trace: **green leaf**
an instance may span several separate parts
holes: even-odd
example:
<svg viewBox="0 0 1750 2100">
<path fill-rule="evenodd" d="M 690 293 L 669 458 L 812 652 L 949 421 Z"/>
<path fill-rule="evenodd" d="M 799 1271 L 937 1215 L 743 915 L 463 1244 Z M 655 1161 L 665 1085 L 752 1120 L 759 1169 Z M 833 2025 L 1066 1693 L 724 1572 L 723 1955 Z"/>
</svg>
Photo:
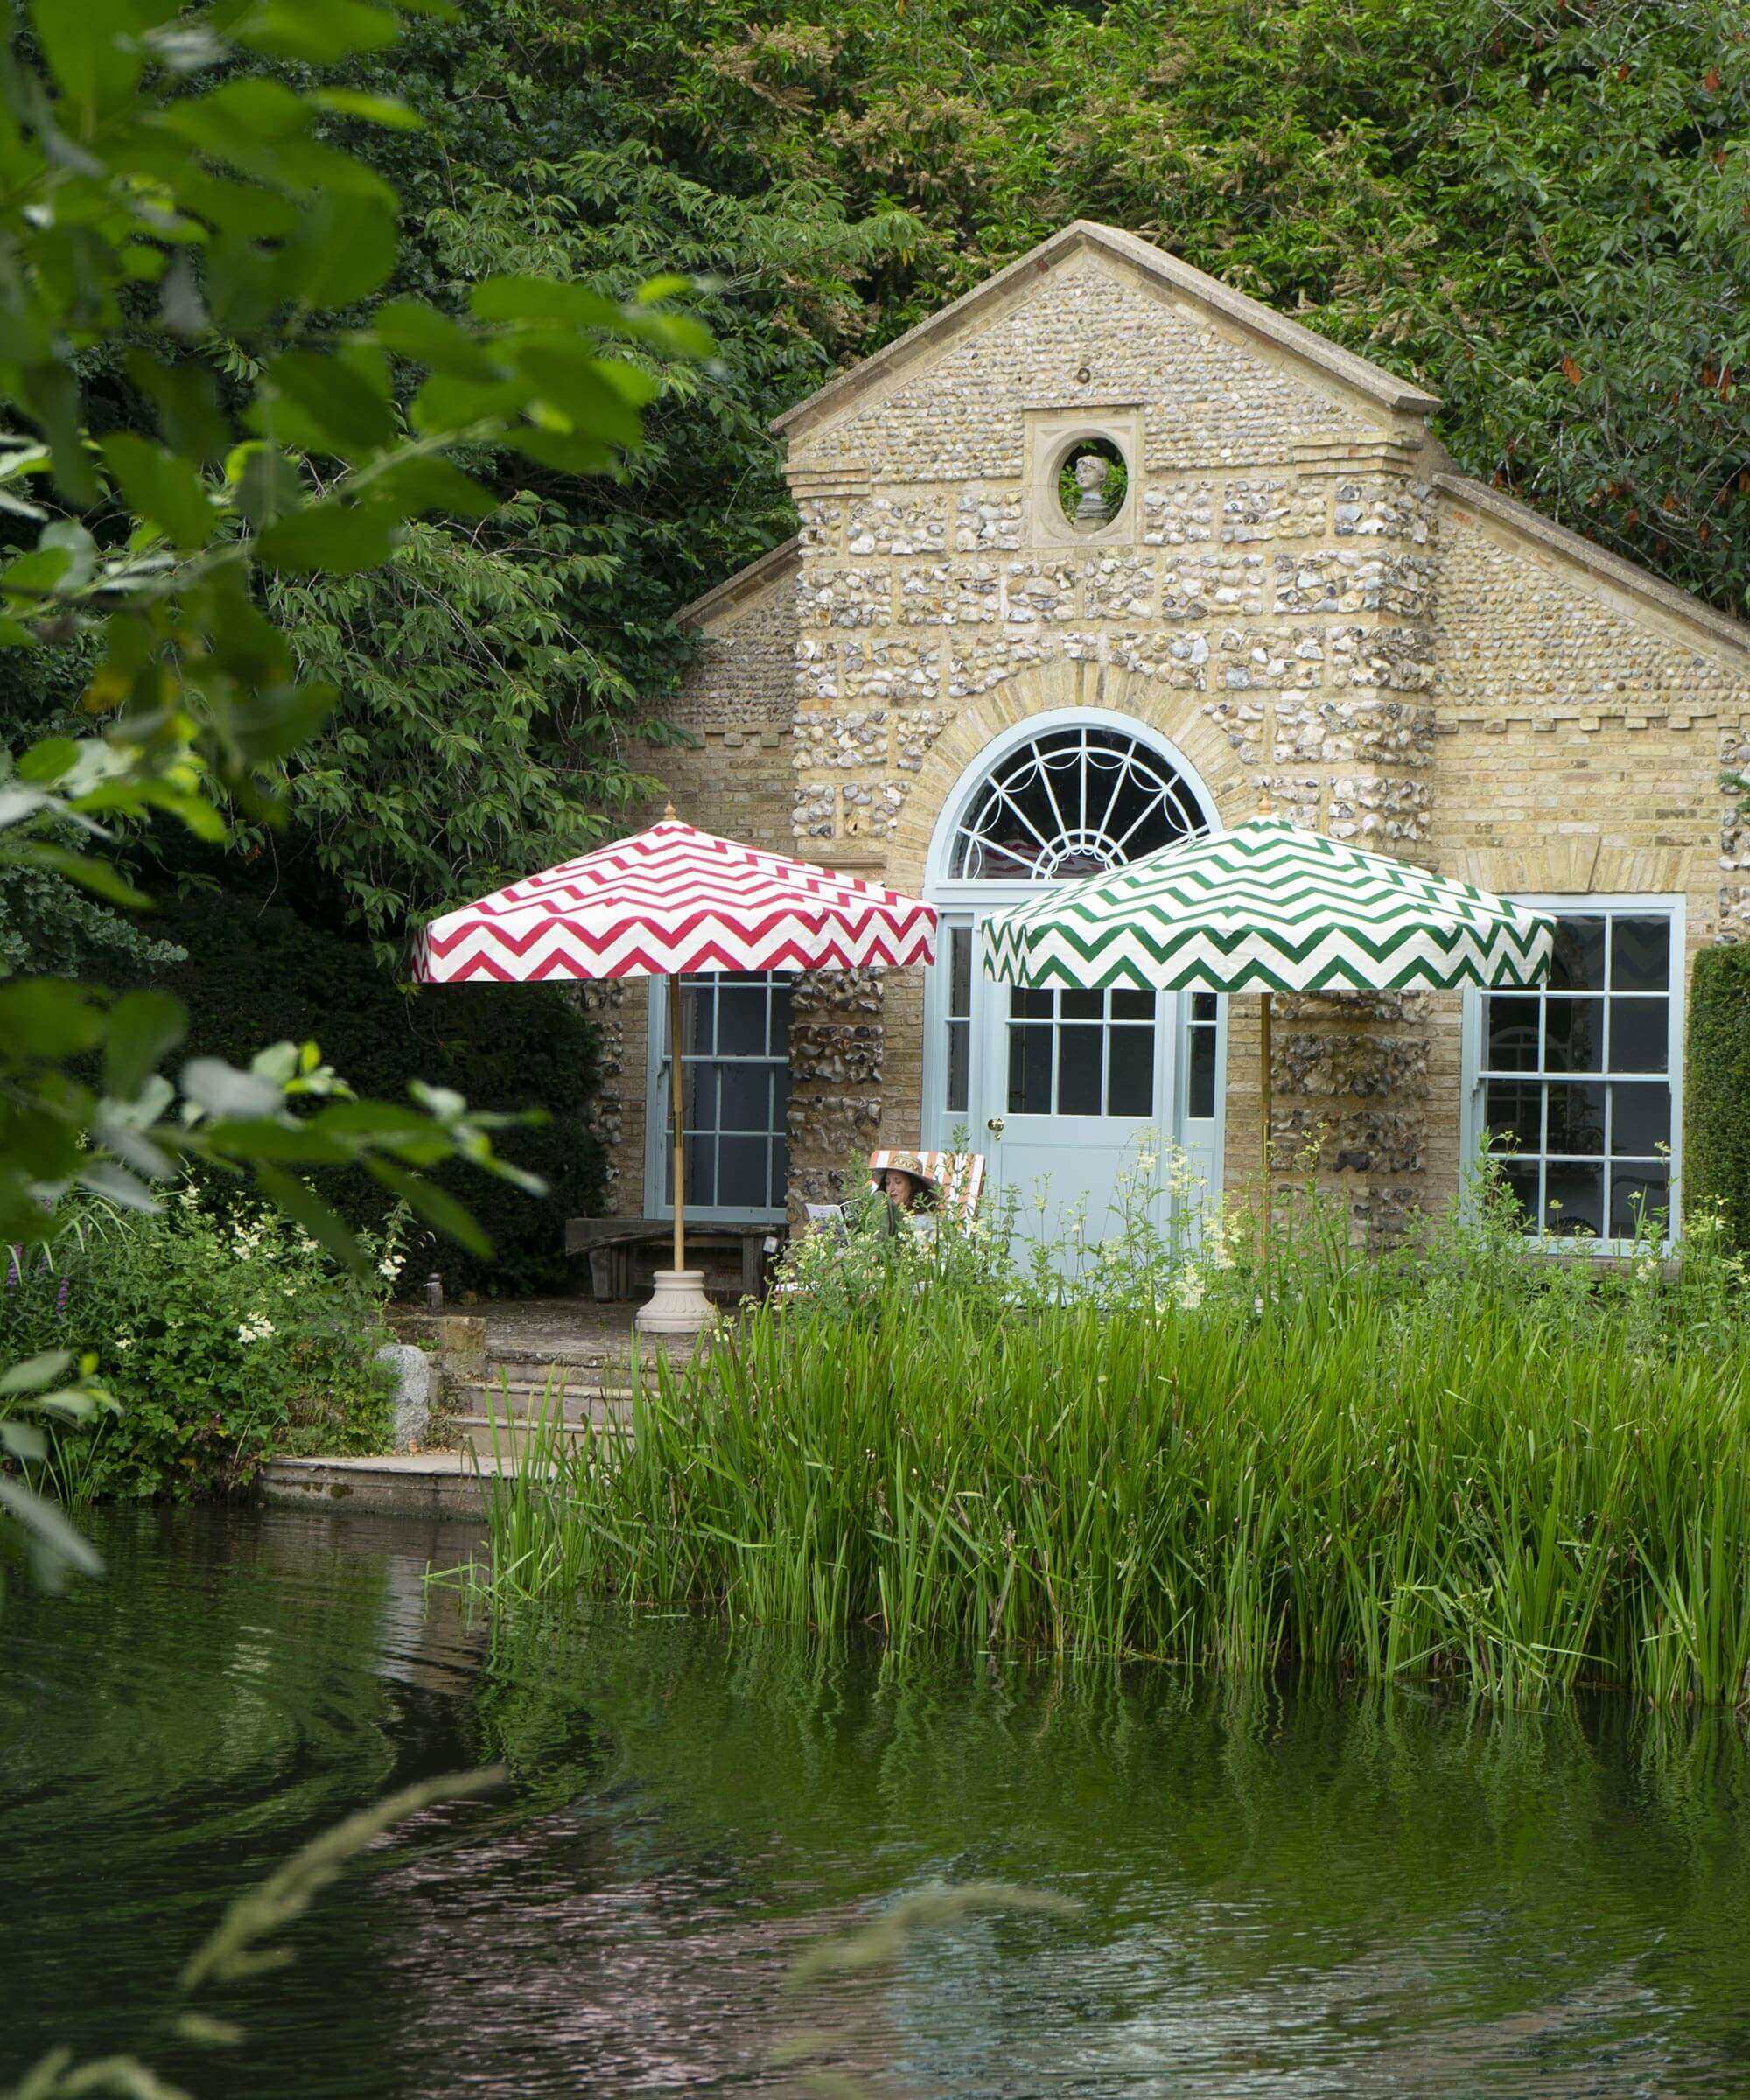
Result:
<svg viewBox="0 0 1750 2100">
<path fill-rule="evenodd" d="M 215 1119 L 247 1118 L 274 1114 L 283 1106 L 283 1092 L 278 1087 L 218 1058 L 203 1056 L 190 1060 L 181 1074 L 181 1088 L 190 1101 Z"/>
<path fill-rule="evenodd" d="M 233 26 L 229 33 L 238 44 L 268 56 L 324 66 L 356 53 L 381 49 L 396 38 L 397 24 L 392 13 L 359 0 L 259 0 Z"/>
<path fill-rule="evenodd" d="M 494 275 L 480 281 L 470 290 L 470 304 L 476 317 L 486 322 L 555 323 L 570 328 L 619 331 L 626 323 L 622 309 L 612 300 L 584 287 L 540 278 Z"/>
<path fill-rule="evenodd" d="M 612 448 L 592 438 L 568 432 L 521 426 L 506 434 L 505 443 L 514 450 L 543 466 L 582 476 L 600 472 L 614 466 L 618 456 Z"/>
<path fill-rule="evenodd" d="M 130 352 L 124 362 L 130 379 L 152 401 L 158 411 L 161 433 L 171 452 L 201 465 L 222 456 L 230 441 L 230 430 L 219 408 L 216 384 L 211 374 L 193 364 L 167 365 L 138 349 Z"/>
<path fill-rule="evenodd" d="M 387 301 L 372 317 L 371 332 L 376 341 L 393 353 L 463 379 L 493 382 L 504 376 L 494 361 L 466 330 L 452 319 L 428 305 L 410 298 Z"/>
<path fill-rule="evenodd" d="M 77 1055 L 96 1047 L 104 1037 L 104 1014 L 94 995 L 81 986 L 59 979 L 40 978 L 0 984 L 0 1041 L 10 1054 L 41 1059 L 60 1059 Z"/>
<path fill-rule="evenodd" d="M 80 758 L 80 746 L 74 738 L 60 737 L 43 739 L 29 747 L 17 760 L 16 770 L 18 778 L 38 785 L 46 785 L 63 778 Z"/>
<path fill-rule="evenodd" d="M 425 128 L 425 120 L 405 104 L 386 96 L 355 90 L 330 88 L 312 91 L 307 99 L 316 106 L 340 116 L 353 117 L 388 129 L 407 132 Z"/>
<path fill-rule="evenodd" d="M 112 1009 L 105 1049 L 105 1082 L 108 1093 L 117 1100 L 132 1101 L 167 1054 L 186 1040 L 188 1018 L 180 1002 L 166 992 L 144 989 L 122 996 Z"/>
<path fill-rule="evenodd" d="M 46 1589 L 58 1589 L 68 1568 L 94 1578 L 103 1571 L 102 1557 L 65 1518 L 55 1504 L 38 1495 L 17 1480 L 0 1476 L 0 1508 L 4 1508 L 25 1533 L 30 1544 L 32 1564 L 37 1580 Z"/>
<path fill-rule="evenodd" d="M 407 515 L 433 511 L 466 519 L 485 517 L 499 508 L 500 500 L 497 494 L 444 460 L 429 456 L 405 461 L 378 480 L 377 487 L 388 494 L 397 508 Z"/>
<path fill-rule="evenodd" d="M 99 556 L 95 541 L 86 527 L 73 520 L 57 520 L 45 526 L 38 536 L 38 548 L 66 551 L 70 564 L 62 582 L 63 592 L 82 589 L 95 576 Z"/>
<path fill-rule="evenodd" d="M 144 54 L 138 43 L 139 33 L 175 11 L 173 4 L 153 5 L 146 0 L 32 0 L 32 18 L 43 55 L 62 91 L 60 120 L 80 136 L 89 136 L 100 118 L 126 102 L 143 70 Z"/>
<path fill-rule="evenodd" d="M 334 501 L 309 506 L 277 521 L 261 533 L 255 544 L 259 557 L 268 567 L 288 573 L 351 575 L 378 567 L 388 559 L 397 542 L 402 514 L 392 505 L 347 505 Z"/>
<path fill-rule="evenodd" d="M 129 909 L 150 909 L 152 900 L 125 879 L 112 865 L 95 858 L 41 841 L 30 841 L 19 850 L 19 857 L 110 902 Z"/>
<path fill-rule="evenodd" d="M 226 479 L 233 486 L 237 509 L 249 522 L 260 527 L 300 508 L 306 494 L 304 480 L 293 458 L 269 445 L 253 441 L 234 448 L 226 459 Z"/>
<path fill-rule="evenodd" d="M 304 1183 L 282 1169 L 262 1163 L 254 1166 L 255 1180 L 264 1194 L 331 1253 L 339 1263 L 357 1275 L 368 1274 L 370 1258 L 349 1228 Z"/>
<path fill-rule="evenodd" d="M 396 427 L 393 403 L 386 386 L 379 388 L 357 366 L 338 355 L 298 349 L 276 357 L 262 376 L 262 396 L 250 410 L 248 421 L 261 435 L 314 452 L 328 452 L 350 459 L 371 454 L 393 443 Z"/>
<path fill-rule="evenodd" d="M 575 433 L 625 449 L 635 447 L 641 440 L 641 425 L 632 388 L 624 378 L 626 368 L 598 358 L 578 346 L 556 340 L 519 342 L 514 350 L 515 361 L 549 403 L 566 417 Z"/>
<path fill-rule="evenodd" d="M 369 1172 L 378 1181 L 398 1194 L 425 1222 L 481 1257 L 491 1256 L 492 1242 L 461 1203 L 425 1178 L 378 1158 L 366 1161 Z"/>
<path fill-rule="evenodd" d="M 54 1383 L 72 1367 L 74 1360 L 71 1351 L 55 1349 L 11 1364 L 0 1372 L 0 1396 L 10 1396 L 38 1391 Z"/>
<path fill-rule="evenodd" d="M 65 548 L 38 549 L 14 559 L 0 574 L 0 592 L 15 598 L 33 598 L 53 594 L 71 565 L 71 556 Z"/>
<path fill-rule="evenodd" d="M 186 460 L 158 444 L 132 433 L 119 433 L 103 440 L 99 450 L 135 514 L 158 528 L 179 550 L 190 552 L 206 543 L 220 518 L 196 471 Z"/>
<path fill-rule="evenodd" d="M 396 214 L 377 197 L 341 192 L 320 196 L 313 202 L 296 237 L 281 250 L 281 278 L 284 294 L 318 312 L 350 306 L 375 291 L 390 275 L 396 261 L 399 237 Z"/>
</svg>

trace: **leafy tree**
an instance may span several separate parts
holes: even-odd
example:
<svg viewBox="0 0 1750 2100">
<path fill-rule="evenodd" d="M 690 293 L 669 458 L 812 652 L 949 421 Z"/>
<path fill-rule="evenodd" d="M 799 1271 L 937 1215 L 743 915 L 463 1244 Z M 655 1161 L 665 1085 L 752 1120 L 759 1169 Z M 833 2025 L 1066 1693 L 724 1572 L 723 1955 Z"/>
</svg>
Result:
<svg viewBox="0 0 1750 2100">
<path fill-rule="evenodd" d="M 780 345 L 799 324 L 836 362 L 880 346 L 1077 215 L 1122 223 L 1445 396 L 1439 432 L 1460 464 L 1731 610 L 1742 609 L 1750 567 L 1750 442 L 1740 375 L 1750 367 L 1750 45 L 1738 0 L 1186 0 L 1168 10 L 1151 0 L 601 0 L 581 23 L 567 10 L 509 10 L 531 75 L 568 61 L 585 71 L 613 159 L 655 156 L 669 185 L 691 184 L 724 201 L 808 194 L 851 226 L 903 214 L 910 232 L 861 260 L 860 301 L 744 308 L 740 331 Z M 729 567 L 720 515 L 746 505 L 744 486 L 707 458 L 686 517 Z M 605 200 L 610 225 L 630 214 Z"/>
<path fill-rule="evenodd" d="M 379 304 L 361 326 L 330 318 L 378 290 L 396 262 L 396 199 L 391 186 L 326 135 L 334 119 L 401 127 L 418 121 L 396 103 L 355 88 L 290 85 L 248 69 L 259 58 L 322 66 L 393 40 L 396 14 L 364 0 L 231 0 L 192 11 L 172 0 L 38 0 L 27 38 L 8 12 L 0 57 L 0 390 L 23 429 L 0 442 L 0 497 L 36 542 L 0 569 L 0 645 L 19 650 L 85 641 L 93 659 L 80 704 L 98 733 L 41 738 L 0 779 L 0 868 L 66 880 L 115 905 L 139 901 L 112 861 L 113 826 L 171 818 L 206 841 L 224 837 L 227 806 L 267 823 L 281 816 L 277 776 L 333 709 L 335 692 L 304 670 L 261 603 L 274 578 L 357 575 L 387 562 L 420 516 L 488 517 L 498 499 L 450 455 L 501 447 L 554 474 L 609 470 L 639 439 L 656 362 L 710 349 L 703 327 L 663 308 L 680 280 L 661 280 L 623 305 L 573 284 L 504 274 L 473 285 L 464 317 L 409 297 Z M 416 1085 L 410 1105 L 353 1100 L 312 1044 L 273 1046 L 241 1068 L 200 1057 L 166 1074 L 187 1025 L 176 999 L 150 989 L 114 998 L 82 982 L 32 975 L 0 984 L 0 1240 L 30 1243 L 52 1236 L 56 1195 L 75 1186 L 140 1208 L 187 1162 L 244 1176 L 347 1262 L 363 1258 L 340 1220 L 298 1177 L 310 1167 L 359 1166 L 433 1225 L 480 1244 L 479 1229 L 428 1171 L 458 1156 L 505 1176 L 485 1118 L 451 1091 Z M 65 1358 L 52 1354 L 0 1375 L 0 1439 L 14 1458 L 39 1454 L 40 1438 L 20 1408 L 88 1409 Z M 153 406 L 157 431 L 94 430 L 87 371 L 109 358 Z M 83 1550 L 60 1519 L 3 1478 L 0 1500 L 50 1559 Z M 222 390 L 206 363 L 166 354 L 166 339 L 205 344 L 217 334 L 233 346 L 234 383 Z"/>
</svg>

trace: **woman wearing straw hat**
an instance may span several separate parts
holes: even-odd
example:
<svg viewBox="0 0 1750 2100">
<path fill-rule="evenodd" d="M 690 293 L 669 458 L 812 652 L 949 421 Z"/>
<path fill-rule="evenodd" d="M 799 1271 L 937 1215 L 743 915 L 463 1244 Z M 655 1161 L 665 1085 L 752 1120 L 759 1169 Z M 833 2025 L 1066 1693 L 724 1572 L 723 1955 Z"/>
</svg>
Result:
<svg viewBox="0 0 1750 2100">
<path fill-rule="evenodd" d="M 894 1231 L 902 1214 L 910 1222 L 921 1222 L 921 1214 L 939 1210 L 942 1191 L 918 1152 L 895 1151 L 880 1157 L 872 1173 L 872 1188 L 886 1198 L 888 1230 Z"/>
</svg>

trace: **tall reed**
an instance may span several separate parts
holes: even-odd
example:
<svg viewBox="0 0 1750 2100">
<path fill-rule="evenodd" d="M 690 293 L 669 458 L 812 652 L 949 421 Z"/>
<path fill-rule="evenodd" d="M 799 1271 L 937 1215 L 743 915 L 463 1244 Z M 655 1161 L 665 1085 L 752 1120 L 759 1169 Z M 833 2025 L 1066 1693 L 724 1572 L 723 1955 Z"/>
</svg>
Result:
<svg viewBox="0 0 1750 2100">
<path fill-rule="evenodd" d="M 500 1591 L 591 1592 L 653 1603 L 712 1606 L 738 1620 L 879 1628 L 897 1649 L 925 1639 L 1158 1659 L 1256 1672 L 1292 1663 L 1366 1676 L 1460 1677 L 1485 1694 L 1530 1704 L 1589 1682 L 1630 1685 L 1653 1700 L 1742 1703 L 1750 1696 L 1750 1334 L 1740 1312 L 1741 1278 L 1703 1242 L 1684 1270 L 1648 1256 L 1617 1277 L 1556 1270 L 1495 1234 L 1455 1224 L 1396 1257 L 1356 1258 L 1338 1236 L 1304 1233 L 1264 1289 L 1242 1256 L 1199 1283 L 1116 1307 L 1091 1292 L 991 1293 L 901 1260 L 870 1279 L 856 1307 L 807 1297 L 751 1314 L 679 1376 L 663 1370 L 637 1400 L 632 1436 L 539 1448 L 498 1508 Z"/>
</svg>

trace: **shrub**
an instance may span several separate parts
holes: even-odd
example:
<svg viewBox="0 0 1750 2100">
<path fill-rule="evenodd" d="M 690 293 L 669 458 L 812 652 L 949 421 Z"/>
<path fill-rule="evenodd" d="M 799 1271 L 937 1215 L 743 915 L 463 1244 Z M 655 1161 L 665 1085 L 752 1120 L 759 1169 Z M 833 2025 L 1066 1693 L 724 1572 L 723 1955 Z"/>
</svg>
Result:
<svg viewBox="0 0 1750 2100">
<path fill-rule="evenodd" d="M 505 1130 L 496 1149 L 548 1183 L 544 1200 L 458 1166 L 434 1175 L 464 1202 L 494 1242 L 492 1258 L 475 1257 L 451 1241 L 414 1265 L 438 1267 L 451 1292 L 471 1289 L 494 1295 L 575 1286 L 578 1270 L 564 1251 L 564 1219 L 592 1210 L 602 1194 L 603 1153 L 586 1121 L 596 1072 L 596 1033 L 570 988 L 555 985 L 460 985 L 402 989 L 379 966 L 368 944 L 314 927 L 285 907 L 205 891 L 166 904 L 151 923 L 187 950 L 186 961 L 144 979 L 172 990 L 191 1010 L 190 1051 L 244 1063 L 262 1041 L 317 1039 L 326 1058 L 364 1096 L 405 1101 L 411 1079 L 452 1087 L 479 1110 L 543 1110 L 550 1120 L 534 1128 Z M 360 1171 L 312 1176 L 322 1194 L 359 1229 L 381 1233 L 395 1199 Z"/>
<path fill-rule="evenodd" d="M 5 1286 L 0 1299 L 0 1361 L 60 1348 L 95 1356 L 98 1376 L 117 1404 L 91 1421 L 52 1432 L 50 1482 L 66 1500 L 114 1496 L 183 1498 L 245 1487 L 266 1457 L 281 1452 L 309 1455 L 388 1449 L 394 1424 L 391 1380 L 374 1353 L 388 1338 L 376 1297 L 339 1270 L 312 1239 L 270 1208 L 208 1209 L 189 1185 L 158 1214 L 144 1215 L 91 1206 L 70 1218 L 67 1231 L 43 1248 L 4 1250 Z"/>
<path fill-rule="evenodd" d="M 1718 1208 L 1732 1245 L 1750 1252 L 1750 945 L 1706 948 L 1696 957 L 1689 1012 L 1685 1083 L 1684 1149 L 1685 1208 L 1691 1215 Z"/>
</svg>

